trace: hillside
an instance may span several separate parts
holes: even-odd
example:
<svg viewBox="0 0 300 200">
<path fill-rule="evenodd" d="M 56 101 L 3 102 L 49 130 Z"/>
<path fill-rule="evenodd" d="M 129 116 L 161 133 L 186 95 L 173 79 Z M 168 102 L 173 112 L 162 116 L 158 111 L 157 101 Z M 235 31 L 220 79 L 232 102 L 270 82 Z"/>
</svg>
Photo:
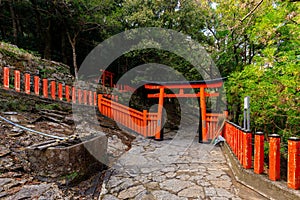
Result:
<svg viewBox="0 0 300 200">
<path fill-rule="evenodd" d="M 74 81 L 74 76 L 70 72 L 70 67 L 62 63 L 57 62 L 44 59 L 40 57 L 29 51 L 27 51 L 17 47 L 16 45 L 9 44 L 4 42 L 0 42 L 0 72 L 2 75 L 2 67 L 8 67 L 12 69 L 16 69 L 22 72 L 28 72 L 31 74 L 40 75 L 41 78 L 49 78 L 65 82 L 65 83 L 70 84 Z"/>
</svg>

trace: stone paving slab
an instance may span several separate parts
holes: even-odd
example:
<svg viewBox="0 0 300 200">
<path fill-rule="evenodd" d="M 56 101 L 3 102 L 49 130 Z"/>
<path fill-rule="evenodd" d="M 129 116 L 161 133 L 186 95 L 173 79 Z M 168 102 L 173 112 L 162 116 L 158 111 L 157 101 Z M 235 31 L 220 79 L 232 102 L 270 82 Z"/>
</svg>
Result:
<svg viewBox="0 0 300 200">
<path fill-rule="evenodd" d="M 239 191 L 234 185 L 228 173 L 230 169 L 220 148 L 207 144 L 200 144 L 196 142 L 195 135 L 190 134 L 177 140 L 167 141 L 155 141 L 139 137 L 134 141 L 130 150 L 122 156 L 112 167 L 110 176 L 104 181 L 101 194 L 99 200 L 131 199 L 154 200 L 154 199 L 169 200 L 214 199 L 241 199 L 239 196 Z"/>
</svg>

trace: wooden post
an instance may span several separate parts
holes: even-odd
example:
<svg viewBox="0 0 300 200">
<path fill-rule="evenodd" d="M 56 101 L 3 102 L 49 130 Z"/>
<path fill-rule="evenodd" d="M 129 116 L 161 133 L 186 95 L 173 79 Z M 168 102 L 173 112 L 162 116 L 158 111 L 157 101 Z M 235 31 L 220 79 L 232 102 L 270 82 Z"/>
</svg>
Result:
<svg viewBox="0 0 300 200">
<path fill-rule="evenodd" d="M 200 89 L 200 105 L 201 111 L 202 127 L 202 142 L 208 142 L 207 133 L 206 115 L 206 104 L 205 93 L 205 89 L 206 88 L 202 87 Z"/>
<path fill-rule="evenodd" d="M 238 141 L 237 131 L 238 131 L 236 126 L 233 126 L 233 131 L 234 137 L 233 138 L 234 142 L 233 140 L 234 145 L 234 149 L 232 150 L 234 150 L 234 154 L 237 155 L 237 151 Z"/>
<path fill-rule="evenodd" d="M 83 100 L 85 105 L 87 105 L 87 90 L 83 90 Z"/>
<path fill-rule="evenodd" d="M 102 98 L 102 94 L 98 94 L 98 109 L 101 114 L 103 114 L 102 111 L 101 104 Z"/>
<path fill-rule="evenodd" d="M 246 130 L 244 130 L 243 136 L 243 167 L 246 169 L 250 169 L 252 166 L 252 133 L 250 131 Z"/>
<path fill-rule="evenodd" d="M 48 79 L 43 79 L 43 96 L 46 98 L 48 98 Z"/>
<path fill-rule="evenodd" d="M 39 86 L 40 78 L 38 76 L 34 76 L 34 92 L 38 97 L 39 93 Z"/>
<path fill-rule="evenodd" d="M 51 96 L 54 101 L 56 98 L 56 82 L 55 81 L 51 81 Z"/>
<path fill-rule="evenodd" d="M 30 74 L 26 73 L 25 76 L 25 92 L 26 94 L 30 94 Z"/>
<path fill-rule="evenodd" d="M 78 101 L 79 104 L 83 103 L 82 102 L 82 94 L 81 89 L 77 89 Z"/>
<path fill-rule="evenodd" d="M 269 158 L 269 179 L 275 181 L 280 179 L 280 136 L 276 134 L 274 134 L 269 136 L 270 138 Z"/>
<path fill-rule="evenodd" d="M 288 178 L 287 183 L 288 181 L 288 187 L 289 187 L 296 190 L 300 189 L 300 138 L 294 137 L 290 137 L 288 140 Z"/>
<path fill-rule="evenodd" d="M 238 141 L 237 148 L 237 154 L 238 160 L 241 162 L 239 163 L 243 163 L 243 147 L 242 149 L 243 145 L 245 148 L 244 139 L 244 131 L 239 125 L 237 128 L 237 143 Z"/>
<path fill-rule="evenodd" d="M 70 88 L 67 84 L 65 87 L 65 97 L 68 103 L 69 101 L 70 103 Z"/>
<path fill-rule="evenodd" d="M 76 103 L 76 89 L 73 85 L 72 90 L 72 102 L 75 103 Z"/>
<path fill-rule="evenodd" d="M 162 116 L 163 108 L 164 96 L 163 98 L 164 94 L 164 87 L 160 87 L 159 99 L 158 110 L 157 128 L 156 130 L 155 137 L 156 140 L 163 140 L 163 134 L 161 134 L 162 124 Z"/>
<path fill-rule="evenodd" d="M 88 92 L 89 96 L 88 94 L 89 98 L 89 105 L 92 106 L 93 104 L 93 95 L 92 91 L 90 91 Z"/>
<path fill-rule="evenodd" d="M 255 145 L 254 162 L 254 171 L 256 174 L 260 174 L 263 173 L 264 167 L 264 134 L 261 132 L 256 132 L 255 137 Z"/>
<path fill-rule="evenodd" d="M 143 110 L 143 121 L 142 130 L 144 137 L 147 137 L 148 135 L 147 130 L 146 132 L 147 128 L 147 110 Z"/>
<path fill-rule="evenodd" d="M 3 70 L 3 83 L 4 89 L 9 89 L 9 68 L 8 67 L 4 67 Z"/>
<path fill-rule="evenodd" d="M 97 94 L 98 93 L 94 92 L 94 106 L 97 106 Z"/>
<path fill-rule="evenodd" d="M 110 87 L 113 87 L 113 77 L 111 73 L 110 78 Z"/>
<path fill-rule="evenodd" d="M 59 83 L 58 86 L 58 96 L 59 100 L 62 100 L 63 98 L 62 99 L 63 95 L 63 90 L 62 83 Z"/>
<path fill-rule="evenodd" d="M 15 78 L 14 76 L 15 91 L 16 90 L 18 92 L 20 92 L 20 71 L 19 70 L 15 70 L 14 73 Z"/>
</svg>

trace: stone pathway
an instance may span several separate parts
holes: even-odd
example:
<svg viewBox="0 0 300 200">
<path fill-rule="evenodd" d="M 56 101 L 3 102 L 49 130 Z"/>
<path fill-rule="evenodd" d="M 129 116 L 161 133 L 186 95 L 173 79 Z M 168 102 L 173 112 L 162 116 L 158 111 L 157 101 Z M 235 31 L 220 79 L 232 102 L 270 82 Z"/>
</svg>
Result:
<svg viewBox="0 0 300 200">
<path fill-rule="evenodd" d="M 117 160 L 111 168 L 111 173 L 107 175 L 102 187 L 102 191 L 99 199 L 104 200 L 126 199 L 149 200 L 156 199 L 160 200 L 195 199 L 210 199 L 214 200 L 229 199 L 241 199 L 239 196 L 239 191 L 234 185 L 228 173 L 230 170 L 222 151 L 219 147 L 215 147 L 209 144 L 199 144 L 196 140 L 195 135 L 187 134 L 180 135 L 176 134 L 173 140 L 156 141 L 139 137 L 132 143 L 132 148 Z"/>
</svg>

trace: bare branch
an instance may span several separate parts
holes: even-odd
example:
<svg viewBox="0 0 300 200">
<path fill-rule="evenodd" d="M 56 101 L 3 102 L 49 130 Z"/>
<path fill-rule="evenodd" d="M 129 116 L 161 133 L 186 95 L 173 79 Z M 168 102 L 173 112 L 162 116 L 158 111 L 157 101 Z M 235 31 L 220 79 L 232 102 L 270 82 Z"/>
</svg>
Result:
<svg viewBox="0 0 300 200">
<path fill-rule="evenodd" d="M 249 13 L 240 20 L 240 22 L 242 22 L 247 18 L 254 13 L 257 8 L 263 3 L 263 0 L 261 0 Z"/>
</svg>

